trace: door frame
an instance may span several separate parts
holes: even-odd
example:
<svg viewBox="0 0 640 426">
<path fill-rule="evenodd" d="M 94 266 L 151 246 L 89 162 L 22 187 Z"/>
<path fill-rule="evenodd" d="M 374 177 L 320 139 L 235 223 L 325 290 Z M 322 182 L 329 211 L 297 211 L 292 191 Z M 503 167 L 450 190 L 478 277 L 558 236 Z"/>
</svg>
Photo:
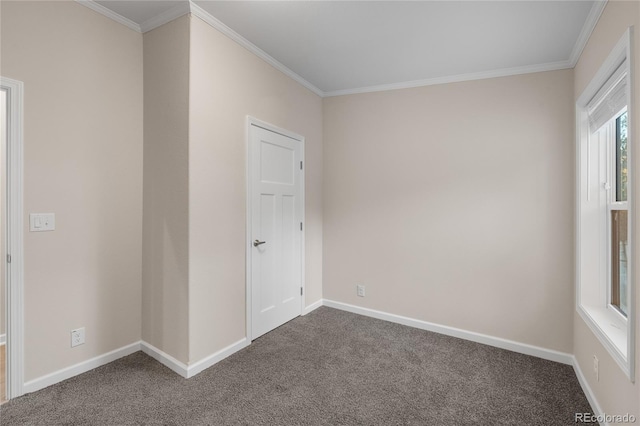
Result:
<svg viewBox="0 0 640 426">
<path fill-rule="evenodd" d="M 5 303 L 6 309 L 7 357 L 6 379 L 7 400 L 23 395 L 24 373 L 24 258 L 23 245 L 23 142 L 24 86 L 23 82 L 0 76 L 0 89 L 7 91 L 7 156 L 5 164 L 6 168 L 6 204 L 4 211 L 6 218 L 5 241 L 8 258 L 0 260 L 7 262 L 5 281 L 6 285 L 6 298 Z"/>
<path fill-rule="evenodd" d="M 301 234 L 301 285 L 302 289 L 301 302 L 301 315 L 304 313 L 306 293 L 305 276 L 305 241 L 306 227 L 305 204 L 305 177 L 306 171 L 305 162 L 305 137 L 255 118 L 251 116 L 247 116 L 245 129 L 246 153 L 245 161 L 246 175 L 246 233 L 245 244 L 246 254 L 245 258 L 246 268 L 246 303 L 245 307 L 246 313 L 246 329 L 247 343 L 250 344 L 253 338 L 252 329 L 252 258 L 253 254 L 252 237 L 252 182 L 253 174 L 251 168 L 251 156 L 252 152 L 251 141 L 251 127 L 255 126 L 271 132 L 285 136 L 295 140 L 301 143 L 301 156 L 303 163 L 300 181 L 301 185 L 302 207 L 301 215 L 303 223 L 303 228 Z"/>
</svg>

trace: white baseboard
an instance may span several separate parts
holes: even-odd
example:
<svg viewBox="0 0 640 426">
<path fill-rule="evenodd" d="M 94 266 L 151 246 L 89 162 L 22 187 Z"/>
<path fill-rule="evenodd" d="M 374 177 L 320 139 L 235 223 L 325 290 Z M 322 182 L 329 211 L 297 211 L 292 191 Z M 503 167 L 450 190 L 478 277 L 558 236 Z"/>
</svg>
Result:
<svg viewBox="0 0 640 426">
<path fill-rule="evenodd" d="M 573 360 L 573 368 L 578 380 L 581 387 L 590 405 L 594 412 L 595 416 L 600 416 L 604 417 L 604 413 L 596 398 L 585 377 L 579 365 L 575 356 L 572 356 Z M 609 426 L 609 423 L 599 423 L 603 426 Z"/>
<path fill-rule="evenodd" d="M 210 367 L 249 345 L 249 341 L 246 337 L 222 349 L 207 357 L 188 366 L 187 373 L 187 378 L 191 378 L 206 369 Z"/>
<path fill-rule="evenodd" d="M 596 416 L 600 416 L 604 414 L 577 361 L 573 355 L 509 340 L 424 321 L 330 300 L 322 299 L 306 307 L 303 312 L 303 316 L 323 305 L 329 307 L 408 326 L 451 336 L 484 344 L 573 366 L 577 378 Z M 24 393 L 31 393 L 101 366 L 141 350 L 148 355 L 169 368 L 184 378 L 190 378 L 251 344 L 247 338 L 244 338 L 189 366 L 176 359 L 150 344 L 142 341 L 131 344 L 69 367 L 57 371 L 25 383 L 23 389 Z M 0 334 L 0 342 L 5 342 L 6 336 Z M 609 426 L 606 422 L 602 426 Z"/>
<path fill-rule="evenodd" d="M 358 314 L 429 331 L 447 335 L 496 347 L 503 349 L 565 364 L 573 365 L 573 356 L 570 354 L 492 336 L 424 321 L 357 306 L 335 301 L 324 299 L 322 305 Z"/>
<path fill-rule="evenodd" d="M 596 416 L 603 416 L 604 413 L 580 368 L 574 355 L 518 342 L 460 329 L 405 317 L 334 301 L 323 299 L 322 305 L 362 315 L 430 331 L 492 346 L 573 366 L 575 373 L 584 393 Z M 609 426 L 609 423 L 602 423 L 601 426 Z"/>
<path fill-rule="evenodd" d="M 323 299 L 322 305 L 333 308 L 417 328 L 476 342 L 540 358 L 565 364 L 572 366 L 583 391 L 596 416 L 604 417 L 604 413 L 586 379 L 574 355 L 531 345 L 460 329 L 410 318 L 339 302 Z M 610 426 L 605 421 L 601 426 Z"/>
<path fill-rule="evenodd" d="M 302 313 L 303 316 L 322 306 L 323 304 L 323 299 L 321 299 L 305 307 Z"/>
<path fill-rule="evenodd" d="M 93 358 L 63 369 L 54 372 L 28 382 L 24 383 L 23 390 L 23 394 L 34 392 L 54 384 L 73 377 L 114 361 L 118 359 L 136 352 L 141 349 L 141 342 L 136 342 Z"/>
<path fill-rule="evenodd" d="M 0 337 L 0 345 L 5 345 L 6 343 L 6 334 L 1 334 Z"/>
<path fill-rule="evenodd" d="M 156 360 L 181 376 L 188 379 L 188 366 L 175 358 L 152 345 L 146 342 L 142 341 L 141 344 L 141 350 L 146 354 Z"/>
<path fill-rule="evenodd" d="M 145 353 L 181 376 L 185 378 L 192 377 L 238 351 L 249 345 L 248 339 L 244 338 L 210 355 L 205 358 L 190 365 L 187 365 L 168 354 L 148 343 L 143 341 L 141 343 L 141 350 Z"/>
<path fill-rule="evenodd" d="M 112 351 L 66 368 L 62 369 L 25 383 L 23 389 L 23 394 L 34 392 L 91 370 L 141 350 L 148 355 L 169 368 L 184 378 L 192 377 L 234 353 L 249 345 L 247 338 L 243 338 L 229 346 L 189 366 L 185 364 L 143 340 Z"/>
</svg>

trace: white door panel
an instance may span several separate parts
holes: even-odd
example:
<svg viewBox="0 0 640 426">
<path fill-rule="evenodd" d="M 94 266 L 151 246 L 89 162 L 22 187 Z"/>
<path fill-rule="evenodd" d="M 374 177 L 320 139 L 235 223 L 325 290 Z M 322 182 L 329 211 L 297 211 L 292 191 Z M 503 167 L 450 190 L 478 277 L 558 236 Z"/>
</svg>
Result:
<svg viewBox="0 0 640 426">
<path fill-rule="evenodd" d="M 251 320 L 252 338 L 254 339 L 301 314 L 302 258 L 302 233 L 301 229 L 302 201 L 302 173 L 300 166 L 302 151 L 302 142 L 252 125 L 250 129 L 251 205 L 251 241 L 260 243 L 251 247 Z"/>
<path fill-rule="evenodd" d="M 294 172 L 293 168 L 295 159 L 295 154 L 294 150 L 287 147 L 278 145 L 262 140 L 260 145 L 261 155 L 261 163 L 260 174 L 262 183 L 271 183 L 285 185 L 294 185 Z M 267 130 L 259 129 L 265 131 Z"/>
</svg>

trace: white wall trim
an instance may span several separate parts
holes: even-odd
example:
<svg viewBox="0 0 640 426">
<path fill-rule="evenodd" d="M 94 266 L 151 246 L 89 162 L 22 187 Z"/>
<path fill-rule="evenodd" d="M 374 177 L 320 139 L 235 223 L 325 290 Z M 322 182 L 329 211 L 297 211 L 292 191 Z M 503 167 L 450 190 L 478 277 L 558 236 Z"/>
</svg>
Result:
<svg viewBox="0 0 640 426">
<path fill-rule="evenodd" d="M 241 350 L 249 345 L 250 342 L 246 337 L 208 356 L 207 357 L 188 366 L 187 373 L 187 378 L 190 378 L 196 375 L 233 354 Z"/>
<path fill-rule="evenodd" d="M 572 68 L 576 65 L 592 33 L 595 28 L 600 17 L 608 1 L 609 0 L 601 0 L 594 3 L 578 37 L 570 56 L 569 61 Z"/>
<path fill-rule="evenodd" d="M 140 24 L 140 32 L 145 33 L 159 27 L 180 17 L 189 13 L 190 11 L 190 2 L 185 2 L 179 4 L 172 8 L 154 17 L 147 20 Z"/>
<path fill-rule="evenodd" d="M 136 342 L 131 344 L 68 367 L 59 370 L 30 381 L 24 384 L 24 393 L 31 393 L 68 379 L 114 361 L 125 356 L 132 354 L 140 350 L 141 342 Z"/>
<path fill-rule="evenodd" d="M 463 339 L 515 352 L 569 365 L 573 364 L 573 358 L 571 354 L 566 353 L 518 342 L 488 335 L 415 319 L 357 306 L 325 299 L 322 304 L 325 306 L 391 322 L 433 332 Z"/>
<path fill-rule="evenodd" d="M 339 90 L 334 91 L 324 92 L 323 96 L 328 97 L 384 91 L 421 87 L 425 86 L 445 84 L 494 78 L 511 76 L 532 73 L 551 71 L 572 68 L 571 62 L 565 61 L 502 69 L 492 70 L 481 72 L 439 77 L 427 79 L 364 87 L 360 88 Z"/>
<path fill-rule="evenodd" d="M 92 0 L 75 0 L 76 2 L 93 10 L 139 33 L 145 33 L 159 27 L 180 17 L 189 13 L 191 2 L 187 2 L 181 3 L 168 10 L 145 21 L 139 24 L 127 18 Z"/>
<path fill-rule="evenodd" d="M 281 72 L 322 98 L 324 96 L 324 92 L 308 81 L 284 65 L 262 50 L 204 10 L 192 2 L 190 2 L 190 6 L 192 15 L 197 17 L 231 39 Z"/>
<path fill-rule="evenodd" d="M 575 308 L 579 315 L 631 382 L 635 382 L 636 310 L 634 304 L 630 302 L 626 334 L 626 354 L 622 354 L 608 333 L 590 313 L 589 308 L 583 301 L 583 290 L 588 284 L 583 283 L 581 267 L 583 260 L 581 226 L 583 213 L 582 206 L 585 196 L 582 189 L 584 185 L 583 180 L 585 173 L 582 157 L 584 148 L 589 142 L 590 132 L 587 116 L 587 106 L 620 65 L 626 60 L 629 67 L 628 72 L 627 98 L 629 102 L 627 109 L 629 116 L 634 117 L 635 92 L 634 85 L 634 64 L 633 27 L 629 27 L 616 44 L 575 103 L 575 151 L 576 155 L 575 170 L 576 193 L 575 202 L 575 245 L 576 249 L 574 262 L 575 274 Z M 630 143 L 629 154 L 631 167 L 629 171 L 629 211 L 634 212 L 637 206 L 636 200 L 639 194 L 634 184 L 636 173 L 634 168 L 637 164 L 634 145 Z M 629 234 L 631 259 L 636 260 L 635 252 L 638 246 L 635 236 L 636 225 L 636 214 L 630 214 Z M 637 281 L 637 268 L 633 262 L 629 267 L 629 300 L 635 300 Z M 632 141 L 637 140 L 635 134 L 636 125 L 632 117 L 629 123 L 629 134 Z M 606 300 L 602 299 L 602 307 L 606 307 Z"/>
<path fill-rule="evenodd" d="M 152 345 L 143 341 L 141 343 L 141 350 L 145 353 L 184 378 L 190 378 L 196 375 L 249 345 L 249 341 L 246 337 L 190 365 L 184 363 Z"/>
<path fill-rule="evenodd" d="M 191 13 L 225 35 L 320 97 L 327 97 L 393 90 L 492 78 L 573 68 L 577 62 L 606 5 L 608 0 L 596 1 L 593 5 L 573 48 L 569 59 L 557 62 L 472 73 L 417 80 L 324 92 L 320 89 L 255 45 L 190 0 L 171 9 L 140 24 L 134 22 L 91 0 L 74 0 L 77 2 L 140 33 L 145 33 L 182 16 L 187 13 Z"/>
<path fill-rule="evenodd" d="M 325 299 L 321 299 L 308 306 L 305 310 L 304 315 L 324 305 L 325 306 L 421 329 L 477 342 L 573 366 L 577 378 L 596 416 L 604 414 L 577 361 L 573 355 L 472 332 L 405 317 Z M 146 354 L 186 379 L 190 378 L 221 361 L 231 355 L 249 346 L 250 340 L 244 338 L 189 366 L 176 359 L 150 344 L 143 341 L 134 343 L 30 381 L 24 384 L 24 393 L 31 393 L 89 371 L 141 350 Z"/>
<path fill-rule="evenodd" d="M 24 110 L 24 86 L 23 82 L 0 76 L 0 88 L 7 91 L 7 111 L 8 115 L 7 144 L 7 157 L 5 165 L 7 172 L 6 178 L 7 182 L 6 231 L 7 254 L 12 259 L 7 265 L 5 279 L 7 284 L 6 289 L 7 351 L 6 355 L 7 369 L 7 399 L 15 398 L 23 394 L 24 374 L 24 263 L 23 240 L 23 132 Z"/>
<path fill-rule="evenodd" d="M 142 33 L 141 27 L 135 22 L 111 10 L 92 0 L 75 0 L 76 2 L 97 12 L 139 33 Z"/>
<path fill-rule="evenodd" d="M 323 306 L 323 300 L 321 299 L 309 305 L 304 308 L 301 315 L 306 315 L 318 308 L 322 306 Z"/>
<path fill-rule="evenodd" d="M 186 379 L 192 377 L 242 349 L 249 345 L 248 339 L 244 338 L 189 366 L 185 364 L 145 341 L 139 341 L 79 363 L 48 374 L 25 383 L 23 387 L 23 394 L 34 392 L 84 373 L 139 351 L 143 352 Z"/>
<path fill-rule="evenodd" d="M 575 356 L 572 356 L 572 363 L 574 371 L 577 377 L 579 383 L 591 407 L 594 412 L 595 416 L 603 416 L 604 413 L 596 398 L 583 373 L 581 369 Z M 609 424 L 607 423 L 601 423 L 601 425 L 606 426 Z"/>
<path fill-rule="evenodd" d="M 6 343 L 6 334 L 2 334 L 1 336 L 0 334 L 0 345 L 5 345 Z"/>
<path fill-rule="evenodd" d="M 188 366 L 175 358 L 152 345 L 146 342 L 142 341 L 140 343 L 140 349 L 146 354 L 167 367 L 184 378 L 188 378 Z"/>
<path fill-rule="evenodd" d="M 251 222 L 252 206 L 251 193 L 252 189 L 251 178 L 250 140 L 251 134 L 251 125 L 252 121 L 250 116 L 247 116 L 247 121 L 245 127 L 245 186 L 246 208 L 245 241 L 245 316 L 246 320 L 245 325 L 245 336 L 250 343 L 252 340 L 252 306 L 251 283 L 252 269 L 251 256 L 252 254 L 250 245 L 252 234 L 252 226 Z"/>
</svg>

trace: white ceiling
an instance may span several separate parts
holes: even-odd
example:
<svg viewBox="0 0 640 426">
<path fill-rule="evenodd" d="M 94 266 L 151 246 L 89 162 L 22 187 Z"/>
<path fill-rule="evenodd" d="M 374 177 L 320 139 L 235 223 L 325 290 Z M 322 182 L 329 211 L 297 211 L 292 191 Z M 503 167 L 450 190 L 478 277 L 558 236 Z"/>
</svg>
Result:
<svg viewBox="0 0 640 426">
<path fill-rule="evenodd" d="M 267 1 L 212 1 L 194 0 L 190 6 L 200 14 L 207 14 L 231 29 L 232 37 L 241 41 L 245 46 L 271 57 L 280 69 L 287 68 L 307 82 L 307 86 L 324 95 L 331 95 L 444 82 L 573 67 L 603 7 L 604 2 L 586 1 Z M 189 2 L 145 0 L 131 1 L 100 0 L 96 3 L 137 24 L 143 32 L 189 11 Z"/>
</svg>

